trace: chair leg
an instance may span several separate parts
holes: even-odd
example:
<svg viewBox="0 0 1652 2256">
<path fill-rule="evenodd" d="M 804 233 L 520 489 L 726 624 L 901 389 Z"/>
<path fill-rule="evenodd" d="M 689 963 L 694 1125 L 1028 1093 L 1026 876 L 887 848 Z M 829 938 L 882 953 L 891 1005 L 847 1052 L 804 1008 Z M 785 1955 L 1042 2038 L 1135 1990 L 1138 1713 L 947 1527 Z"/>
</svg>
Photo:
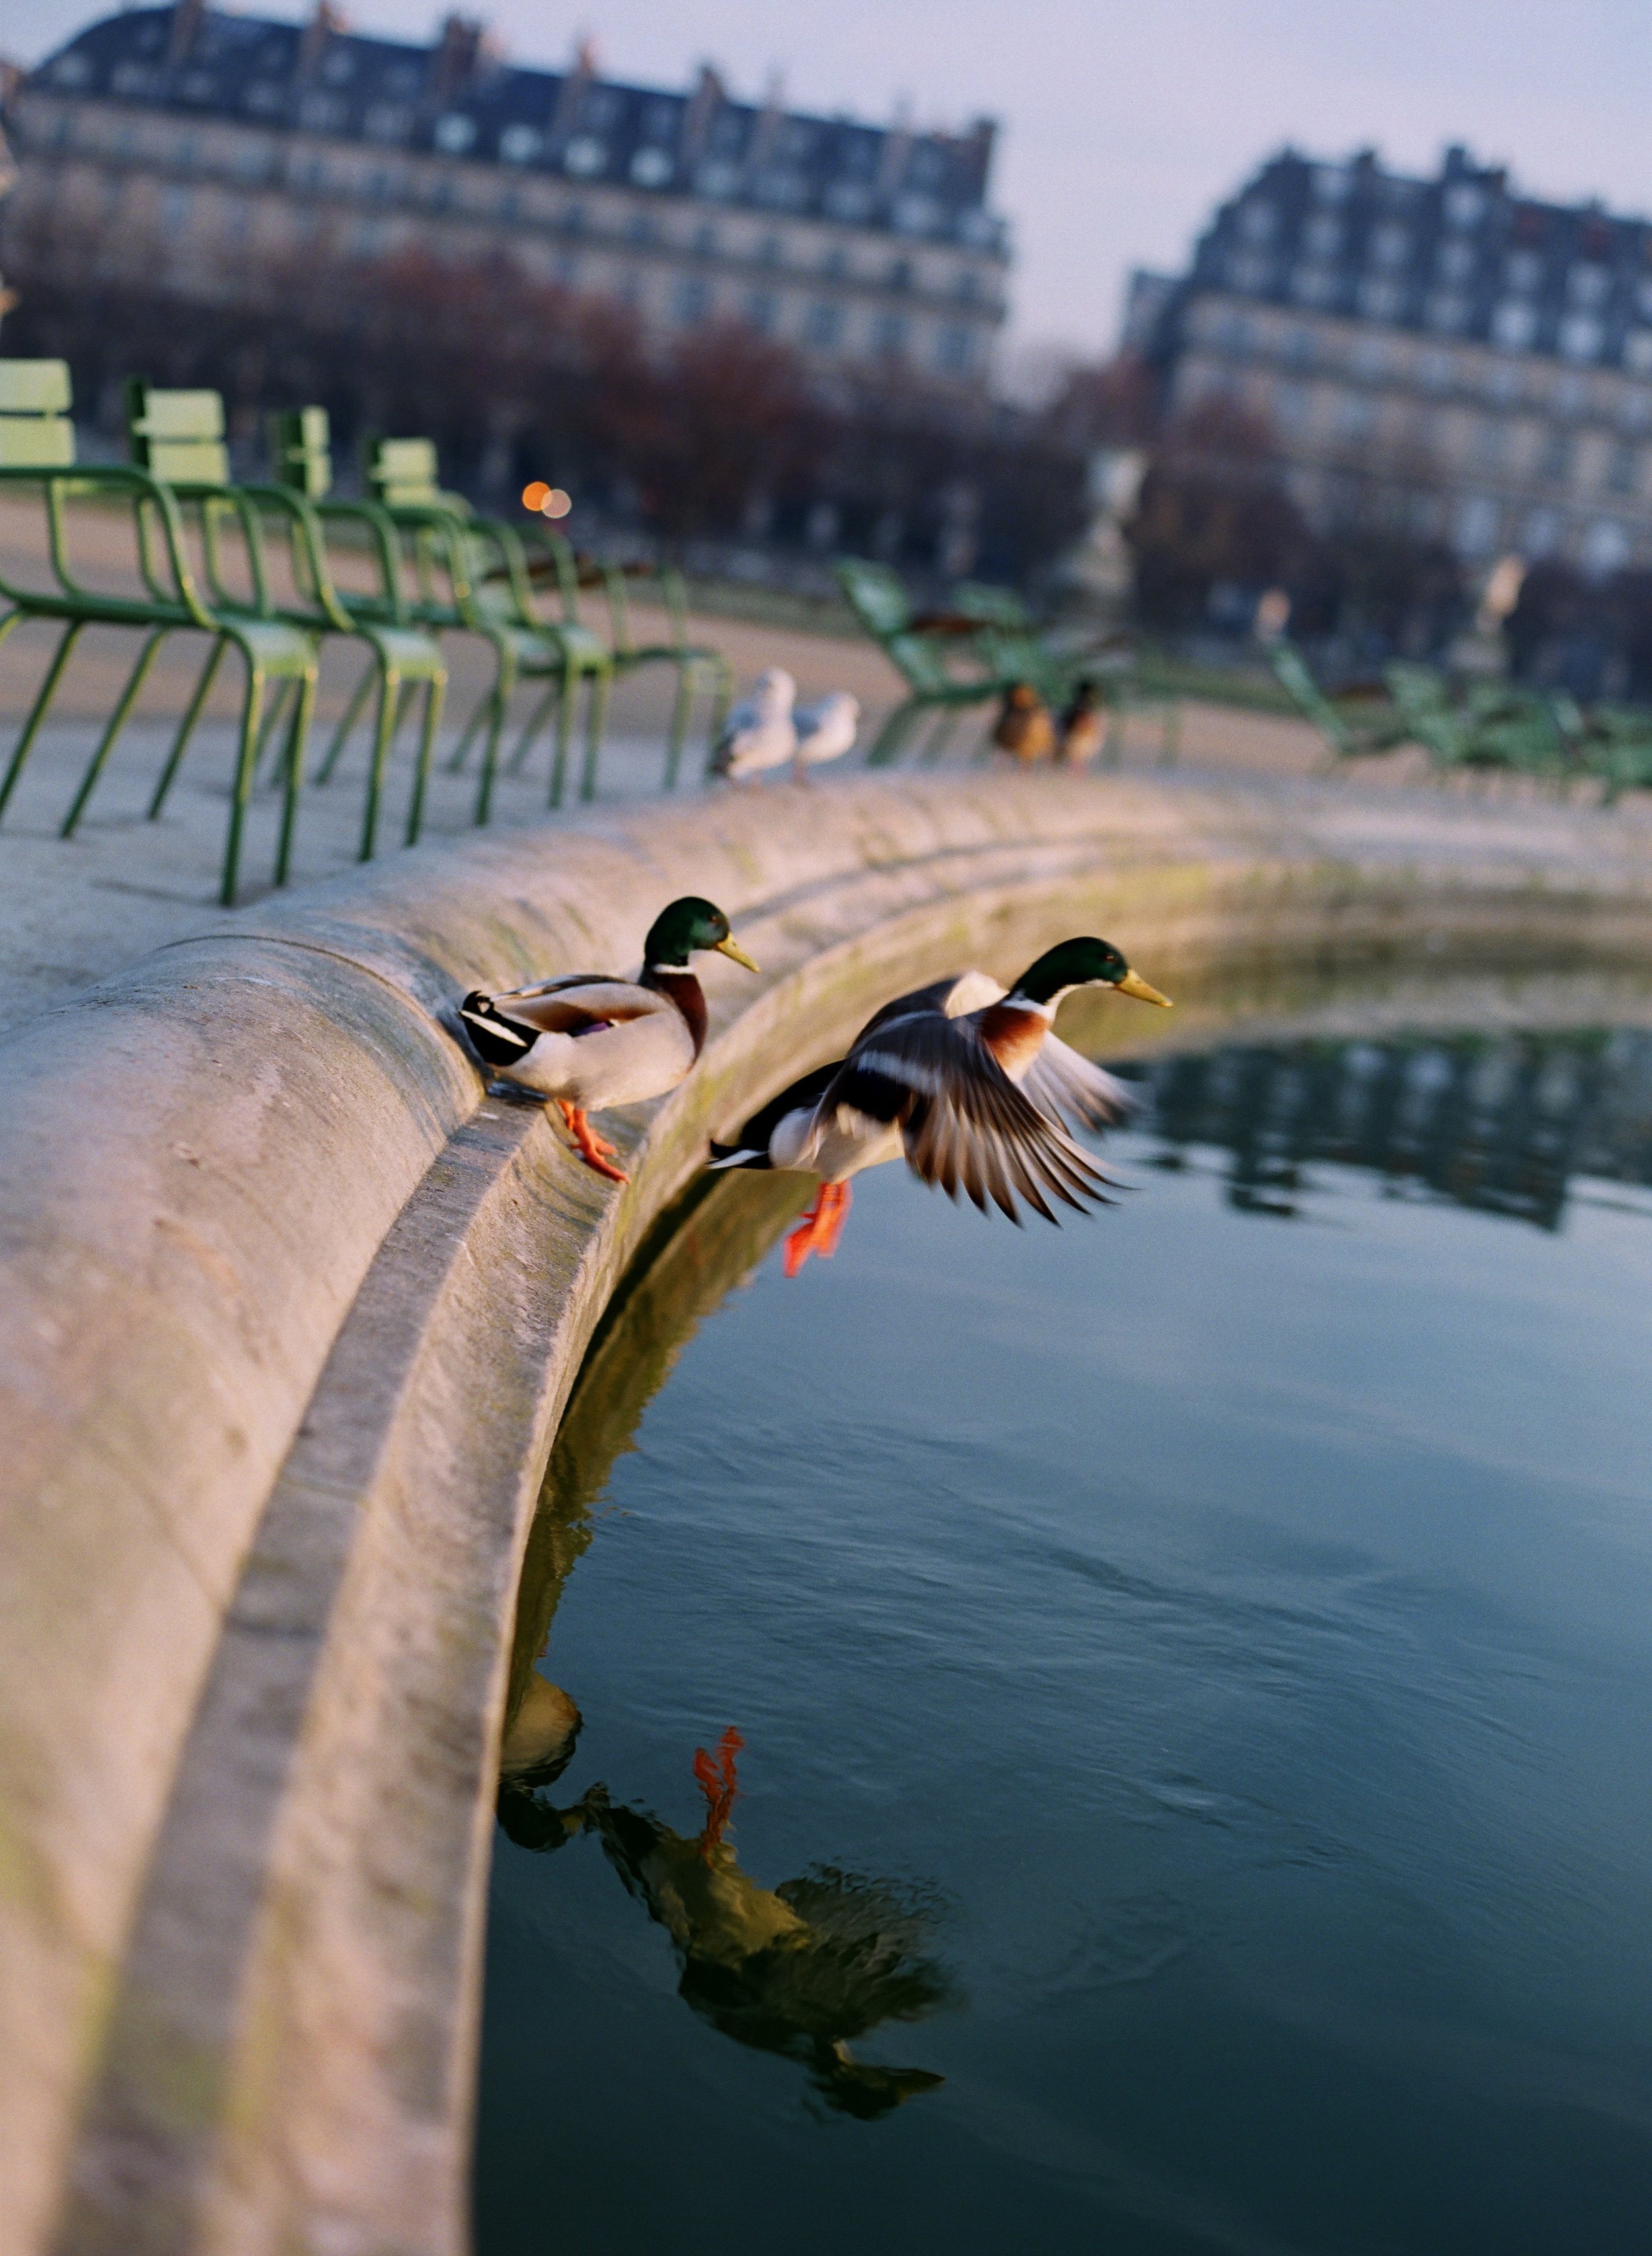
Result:
<svg viewBox="0 0 1652 2256">
<path fill-rule="evenodd" d="M 663 779 L 663 790 L 667 793 L 674 792 L 677 786 L 680 765 L 695 694 L 695 669 L 692 660 L 678 660 L 677 665 L 677 680 L 667 738 L 667 757 Z"/>
<path fill-rule="evenodd" d="M 427 683 L 424 716 L 415 766 L 413 794 L 410 802 L 406 838 L 408 847 L 416 844 L 420 834 L 427 786 L 446 686 L 444 677 L 433 675 Z"/>
<path fill-rule="evenodd" d="M 580 800 L 588 803 L 595 800 L 599 756 L 604 731 L 611 678 L 605 667 L 592 673 L 588 692 L 584 756 L 580 788 Z"/>
<path fill-rule="evenodd" d="M 556 708 L 556 723 L 551 778 L 547 802 L 549 808 L 559 809 L 563 803 L 568 752 L 572 732 L 579 678 L 571 667 L 564 666 Z"/>
<path fill-rule="evenodd" d="M 926 740 L 920 756 L 921 763 L 927 766 L 935 765 L 944 752 L 956 724 L 957 716 L 956 708 L 942 708 Z"/>
<path fill-rule="evenodd" d="M 59 833 L 65 839 L 74 835 L 86 805 L 146 678 L 160 643 L 171 630 L 165 627 L 152 631 L 126 683 Z"/>
<path fill-rule="evenodd" d="M 1173 701 L 1165 707 L 1161 751 L 1158 765 L 1163 769 L 1175 766 L 1179 758 L 1181 727 L 1181 709 L 1178 702 Z"/>
<path fill-rule="evenodd" d="M 381 659 L 382 673 L 358 859 L 364 863 L 374 857 L 380 802 L 392 743 L 400 717 L 400 676 Z"/>
<path fill-rule="evenodd" d="M 483 725 L 484 717 L 492 710 L 493 696 L 491 691 L 478 701 L 465 726 L 454 750 L 444 765 L 443 772 L 451 775 L 462 771 L 471 744 Z"/>
<path fill-rule="evenodd" d="M 330 779 L 349 737 L 366 704 L 375 681 L 380 677 L 377 659 L 370 661 L 338 724 L 316 772 L 315 780 L 318 786 L 325 786 Z"/>
<path fill-rule="evenodd" d="M 735 682 L 733 670 L 726 659 L 719 655 L 715 661 L 716 671 L 714 694 L 707 723 L 708 756 L 714 751 L 733 700 Z"/>
<path fill-rule="evenodd" d="M 914 698 L 897 707 L 887 716 L 867 757 L 866 765 L 870 768 L 891 765 L 898 756 L 902 739 L 910 723 L 922 709 L 921 701 Z"/>
<path fill-rule="evenodd" d="M 256 761 L 256 749 L 261 725 L 265 693 L 265 674 L 248 657 L 247 678 L 220 891 L 220 904 L 228 908 L 235 906 L 239 865 L 247 810 L 251 797 Z"/>
<path fill-rule="evenodd" d="M 86 623 L 73 620 L 67 624 L 43 681 L 18 740 L 0 789 L 0 816 L 3 816 L 60 682 L 68 659 Z M 22 615 L 14 612 L 5 625 L 7 634 Z"/>
<path fill-rule="evenodd" d="M 294 680 L 289 676 L 278 680 L 267 703 L 262 724 L 260 742 L 257 749 L 257 768 L 262 769 L 272 744 L 275 740 L 283 719 L 286 717 L 289 701 L 295 689 Z M 283 753 L 284 758 L 285 739 L 283 736 Z"/>
<path fill-rule="evenodd" d="M 538 702 L 531 709 L 529 716 L 506 763 L 505 772 L 512 778 L 520 774 L 527 760 L 535 740 L 562 693 L 563 677 L 559 674 Z"/>
<path fill-rule="evenodd" d="M 297 681 L 293 715 L 286 734 L 283 756 L 284 789 L 280 828 L 272 882 L 279 887 L 287 885 L 304 773 L 305 758 L 318 680 L 314 667 Z"/>
<path fill-rule="evenodd" d="M 158 820 L 202 711 L 227 645 L 224 637 L 215 638 L 194 690 L 182 716 L 147 811 L 147 820 Z"/>
</svg>

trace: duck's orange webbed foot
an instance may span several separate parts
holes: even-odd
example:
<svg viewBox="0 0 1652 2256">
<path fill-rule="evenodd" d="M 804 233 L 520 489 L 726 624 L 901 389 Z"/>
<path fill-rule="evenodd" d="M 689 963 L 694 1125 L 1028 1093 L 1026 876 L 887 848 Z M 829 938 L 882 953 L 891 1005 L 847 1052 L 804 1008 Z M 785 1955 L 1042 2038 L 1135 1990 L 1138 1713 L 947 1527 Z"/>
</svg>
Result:
<svg viewBox="0 0 1652 2256">
<path fill-rule="evenodd" d="M 784 1273 L 788 1280 L 794 1277 L 812 1253 L 825 1260 L 835 1255 L 851 1201 L 851 1190 L 847 1183 L 822 1183 L 814 1202 L 787 1237 L 783 1259 Z"/>
<path fill-rule="evenodd" d="M 715 1756 L 702 1748 L 695 1749 L 693 1771 L 709 1805 L 707 1819 L 698 1840 L 699 1851 L 709 1863 L 712 1850 L 721 1844 L 738 1789 L 735 1757 L 745 1746 L 741 1733 L 732 1726 L 723 1734 Z"/>
<path fill-rule="evenodd" d="M 594 1132 L 582 1109 L 565 1100 L 558 1100 L 559 1107 L 575 1148 L 584 1163 L 602 1176 L 622 1184 L 630 1182 L 629 1175 L 611 1163 L 616 1155 L 615 1147 Z"/>
</svg>

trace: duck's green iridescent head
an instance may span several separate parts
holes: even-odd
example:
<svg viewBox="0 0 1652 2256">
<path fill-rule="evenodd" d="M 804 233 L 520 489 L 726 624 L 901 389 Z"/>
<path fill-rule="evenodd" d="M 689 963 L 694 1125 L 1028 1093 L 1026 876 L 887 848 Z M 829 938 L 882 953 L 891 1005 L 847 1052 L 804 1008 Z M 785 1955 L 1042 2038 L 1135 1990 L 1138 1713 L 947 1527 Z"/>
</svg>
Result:
<svg viewBox="0 0 1652 2256">
<path fill-rule="evenodd" d="M 717 951 L 753 971 L 759 968 L 733 941 L 727 916 L 711 902 L 699 897 L 688 896 L 674 901 L 662 911 L 651 927 L 645 944 L 645 963 L 659 969 L 685 969 L 694 951 Z"/>
<path fill-rule="evenodd" d="M 1058 944 L 1036 960 L 1015 983 L 1014 994 L 1030 1002 L 1048 1005 L 1073 987 L 1093 984 L 1109 984 L 1120 993 L 1163 1007 L 1171 1008 L 1170 1000 L 1134 973 L 1119 948 L 1097 937 L 1076 937 Z"/>
</svg>

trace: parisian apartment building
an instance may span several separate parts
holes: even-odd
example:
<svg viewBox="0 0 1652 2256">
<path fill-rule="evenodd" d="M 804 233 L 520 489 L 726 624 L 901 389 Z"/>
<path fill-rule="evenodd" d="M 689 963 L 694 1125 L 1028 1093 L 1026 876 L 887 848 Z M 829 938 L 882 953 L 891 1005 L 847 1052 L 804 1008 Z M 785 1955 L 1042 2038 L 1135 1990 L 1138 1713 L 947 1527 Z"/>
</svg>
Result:
<svg viewBox="0 0 1652 2256">
<path fill-rule="evenodd" d="M 587 46 L 560 73 L 507 62 L 478 22 L 450 16 L 428 46 L 359 35 L 324 0 L 307 23 L 283 22 L 181 0 L 174 7 L 136 7 L 91 24 L 15 87 L 7 119 L 20 177 L 0 216 L 0 250 L 44 209 L 87 222 L 116 264 L 187 298 L 229 301 L 260 263 L 323 245 L 354 258 L 386 259 L 416 250 L 457 262 L 504 253 L 533 277 L 625 301 L 653 334 L 716 319 L 736 321 L 790 342 L 822 371 L 874 377 L 894 363 L 929 384 L 981 392 L 1006 311 L 1008 234 L 988 201 L 995 126 L 984 117 L 955 133 L 794 112 L 779 95 L 742 102 L 709 66 L 688 88 L 642 88 L 604 79 Z"/>
<path fill-rule="evenodd" d="M 1287 152 L 1267 162 L 1214 216 L 1184 277 L 1136 276 L 1127 301 L 1126 340 L 1161 363 L 1175 406 L 1224 397 L 1266 423 L 1297 502 L 1317 525 L 1402 521 L 1420 536 L 1445 539 L 1467 560 L 1559 555 L 1594 574 L 1652 561 L 1652 224 L 1592 204 L 1562 206 L 1520 193 L 1506 173 L 1451 147 L 1432 179 L 1392 173 L 1369 151 L 1335 163 Z"/>
</svg>

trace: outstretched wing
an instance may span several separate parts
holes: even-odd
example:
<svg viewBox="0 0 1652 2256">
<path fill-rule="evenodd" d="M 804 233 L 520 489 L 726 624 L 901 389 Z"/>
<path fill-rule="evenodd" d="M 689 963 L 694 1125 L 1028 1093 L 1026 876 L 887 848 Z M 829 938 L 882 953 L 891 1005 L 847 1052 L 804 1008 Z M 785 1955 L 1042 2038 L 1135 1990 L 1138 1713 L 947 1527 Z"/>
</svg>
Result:
<svg viewBox="0 0 1652 2256">
<path fill-rule="evenodd" d="M 1053 1223 L 1050 1197 L 1082 1211 L 1087 1200 L 1105 1204 L 1107 1179 L 1093 1161 L 1009 1079 L 982 1040 L 977 1023 L 933 1008 L 898 1017 L 880 1013 L 860 1037 L 819 1103 L 822 1115 L 840 1105 L 900 1127 L 908 1162 L 919 1175 L 956 1198 L 961 1190 L 984 1212 L 989 1197 L 1010 1219 L 1018 1220 L 1017 1195 Z"/>
<path fill-rule="evenodd" d="M 1040 1111 L 1069 1125 L 1099 1129 L 1119 1123 L 1134 1109 L 1135 1098 L 1126 1085 L 1050 1033 L 1020 1086 Z"/>
</svg>

